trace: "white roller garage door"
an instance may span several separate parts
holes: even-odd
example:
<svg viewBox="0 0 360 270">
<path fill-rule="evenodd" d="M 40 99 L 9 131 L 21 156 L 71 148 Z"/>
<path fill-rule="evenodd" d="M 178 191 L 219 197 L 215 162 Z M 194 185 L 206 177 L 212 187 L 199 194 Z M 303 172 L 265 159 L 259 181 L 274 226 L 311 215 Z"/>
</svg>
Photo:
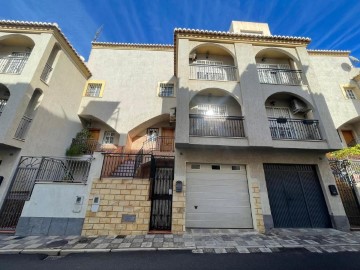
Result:
<svg viewBox="0 0 360 270">
<path fill-rule="evenodd" d="M 186 227 L 191 228 L 253 228 L 247 179 L 245 165 L 225 165 L 203 164 L 187 163 L 186 196 Z"/>
</svg>

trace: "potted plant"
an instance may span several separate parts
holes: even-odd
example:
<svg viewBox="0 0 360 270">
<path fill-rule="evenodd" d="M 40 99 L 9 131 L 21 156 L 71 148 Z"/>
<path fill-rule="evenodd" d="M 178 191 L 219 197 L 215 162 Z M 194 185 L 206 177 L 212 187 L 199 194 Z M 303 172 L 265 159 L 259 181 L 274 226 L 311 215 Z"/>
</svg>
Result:
<svg viewBox="0 0 360 270">
<path fill-rule="evenodd" d="M 88 129 L 84 128 L 84 129 L 77 133 L 75 138 L 73 139 L 72 143 L 68 149 L 66 151 L 66 156 L 77 156 L 86 155 L 89 149 L 88 148 L 88 144 L 87 142 L 90 137 L 90 133 Z"/>
</svg>

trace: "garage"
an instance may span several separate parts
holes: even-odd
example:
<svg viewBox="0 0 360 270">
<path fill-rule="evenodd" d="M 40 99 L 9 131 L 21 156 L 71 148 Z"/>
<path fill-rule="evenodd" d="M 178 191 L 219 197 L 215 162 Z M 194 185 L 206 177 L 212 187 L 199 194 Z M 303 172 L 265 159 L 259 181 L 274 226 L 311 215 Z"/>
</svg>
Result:
<svg viewBox="0 0 360 270">
<path fill-rule="evenodd" d="M 194 163 L 187 163 L 186 212 L 186 228 L 253 228 L 247 178 L 245 165 L 204 164 Z"/>
<path fill-rule="evenodd" d="M 268 192 L 269 200 L 274 227 L 279 228 L 330 228 L 331 224 L 328 211 L 315 166 L 309 165 L 266 164 L 264 164 L 265 177 Z"/>
</svg>

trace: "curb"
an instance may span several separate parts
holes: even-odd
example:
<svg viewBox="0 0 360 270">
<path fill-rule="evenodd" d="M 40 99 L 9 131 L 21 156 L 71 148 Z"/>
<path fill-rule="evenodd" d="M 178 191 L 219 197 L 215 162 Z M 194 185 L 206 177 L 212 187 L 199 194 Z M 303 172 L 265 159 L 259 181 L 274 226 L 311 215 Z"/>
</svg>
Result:
<svg viewBox="0 0 360 270">
<path fill-rule="evenodd" d="M 25 249 L 21 251 L 20 254 L 45 254 L 49 256 L 56 256 L 60 254 L 61 250 L 62 249 Z"/>
</svg>

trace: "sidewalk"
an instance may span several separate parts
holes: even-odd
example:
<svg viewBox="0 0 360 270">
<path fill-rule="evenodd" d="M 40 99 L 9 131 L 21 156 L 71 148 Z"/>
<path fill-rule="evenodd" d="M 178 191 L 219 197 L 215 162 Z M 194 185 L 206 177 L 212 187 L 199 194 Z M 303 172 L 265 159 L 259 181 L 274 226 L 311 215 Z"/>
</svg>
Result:
<svg viewBox="0 0 360 270">
<path fill-rule="evenodd" d="M 308 251 L 320 253 L 327 252 L 360 251 L 360 232 L 343 232 L 332 229 L 275 229 L 269 233 L 265 234 L 260 234 L 253 231 L 249 231 L 230 229 L 221 229 L 217 230 L 211 229 L 192 229 L 182 235 L 162 234 L 153 234 L 133 236 L 84 237 L 76 236 L 61 237 L 59 236 L 32 236 L 24 237 L 4 235 L 0 235 L 0 254 L 35 253 L 41 253 L 51 255 L 66 255 L 72 253 L 97 252 L 113 252 L 146 250 L 150 251 L 161 250 L 192 250 L 193 253 L 243 253 L 266 252 L 280 252 L 290 248 L 305 249 Z"/>
</svg>

